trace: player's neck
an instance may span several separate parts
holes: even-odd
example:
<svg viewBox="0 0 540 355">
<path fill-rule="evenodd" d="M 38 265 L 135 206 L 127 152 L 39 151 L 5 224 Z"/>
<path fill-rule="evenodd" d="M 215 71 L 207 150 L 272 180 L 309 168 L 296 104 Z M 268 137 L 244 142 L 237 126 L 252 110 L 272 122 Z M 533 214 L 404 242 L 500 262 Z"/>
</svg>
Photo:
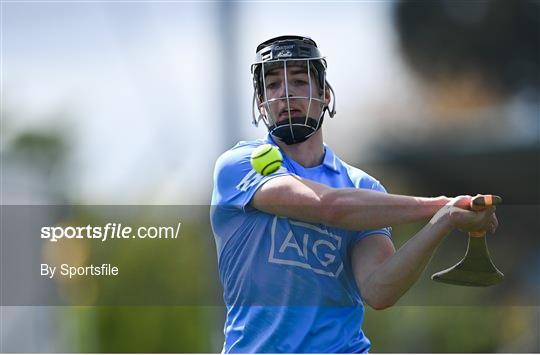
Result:
<svg viewBox="0 0 540 355">
<path fill-rule="evenodd" d="M 324 148 L 323 143 L 322 130 L 319 130 L 307 140 L 301 143 L 290 145 L 278 141 L 276 142 L 285 154 L 304 167 L 308 168 L 316 166 L 321 164 L 324 158 Z"/>
</svg>

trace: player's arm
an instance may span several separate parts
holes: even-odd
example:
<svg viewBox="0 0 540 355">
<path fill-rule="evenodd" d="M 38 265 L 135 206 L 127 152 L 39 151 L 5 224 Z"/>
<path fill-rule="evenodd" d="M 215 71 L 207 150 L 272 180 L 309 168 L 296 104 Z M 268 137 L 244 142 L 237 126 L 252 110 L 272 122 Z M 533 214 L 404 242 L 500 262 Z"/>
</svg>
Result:
<svg viewBox="0 0 540 355">
<path fill-rule="evenodd" d="M 353 272 L 363 300 L 373 308 L 382 309 L 392 306 L 419 278 L 432 256 L 435 250 L 444 238 L 452 229 L 457 228 L 467 231 L 488 230 L 493 233 L 497 227 L 498 223 L 494 213 L 494 207 L 478 212 L 462 209 L 455 206 L 467 206 L 470 201 L 470 196 L 462 196 L 452 200 L 434 216 L 428 224 L 409 240 L 396 252 L 391 241 L 387 236 L 381 235 L 369 236 L 359 241 L 354 247 L 352 254 L 352 262 Z"/>
<path fill-rule="evenodd" d="M 316 223 L 352 230 L 377 229 L 397 224 L 408 223 L 432 217 L 437 211 L 450 200 L 445 196 L 429 198 L 389 194 L 373 190 L 350 188 L 332 188 L 311 180 L 288 175 L 274 178 L 263 184 L 257 191 L 251 201 L 251 205 L 261 211 L 302 221 Z"/>
</svg>

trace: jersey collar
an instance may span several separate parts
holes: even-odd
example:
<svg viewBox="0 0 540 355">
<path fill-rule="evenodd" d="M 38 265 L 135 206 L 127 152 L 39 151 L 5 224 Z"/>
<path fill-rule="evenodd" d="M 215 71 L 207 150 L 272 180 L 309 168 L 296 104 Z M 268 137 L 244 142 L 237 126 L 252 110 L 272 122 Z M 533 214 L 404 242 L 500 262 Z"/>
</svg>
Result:
<svg viewBox="0 0 540 355">
<path fill-rule="evenodd" d="M 321 165 L 322 165 L 338 174 L 341 172 L 339 168 L 339 160 L 330 147 L 324 143 L 323 142 L 324 145 L 325 153 L 323 161 Z M 268 133 L 266 138 L 266 142 L 277 146 L 277 145 L 269 133 Z"/>
<path fill-rule="evenodd" d="M 323 161 L 323 165 L 329 169 L 337 173 L 340 173 L 339 164 L 339 160 L 335 155 L 333 151 L 330 147 L 325 144 L 324 143 L 325 153 L 324 159 Z"/>
</svg>

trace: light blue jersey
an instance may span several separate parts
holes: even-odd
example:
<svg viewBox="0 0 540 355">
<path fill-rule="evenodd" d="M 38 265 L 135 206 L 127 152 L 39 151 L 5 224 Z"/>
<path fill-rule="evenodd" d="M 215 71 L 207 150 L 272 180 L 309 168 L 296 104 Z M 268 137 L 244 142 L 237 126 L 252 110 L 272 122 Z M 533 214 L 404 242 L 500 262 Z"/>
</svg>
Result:
<svg viewBox="0 0 540 355">
<path fill-rule="evenodd" d="M 364 309 L 351 268 L 351 253 L 353 244 L 368 235 L 377 234 L 391 235 L 389 229 L 350 231 L 319 224 L 307 223 L 262 212 L 248 204 L 259 187 L 271 179 L 286 175 L 294 175 L 334 187 L 360 188 L 385 191 L 382 185 L 366 173 L 343 162 L 326 145 L 323 164 L 307 169 L 285 156 L 282 167 L 271 175 L 263 176 L 255 172 L 250 165 L 250 154 L 259 145 L 267 143 L 275 144 L 269 135 L 265 140 L 241 142 L 218 158 L 214 174 L 214 189 L 212 199 L 211 221 L 217 247 L 219 272 L 224 291 L 224 299 L 227 309 L 223 352 L 258 353 L 266 352 L 277 353 L 287 352 L 332 353 L 367 352 L 371 345 L 361 329 Z"/>
</svg>

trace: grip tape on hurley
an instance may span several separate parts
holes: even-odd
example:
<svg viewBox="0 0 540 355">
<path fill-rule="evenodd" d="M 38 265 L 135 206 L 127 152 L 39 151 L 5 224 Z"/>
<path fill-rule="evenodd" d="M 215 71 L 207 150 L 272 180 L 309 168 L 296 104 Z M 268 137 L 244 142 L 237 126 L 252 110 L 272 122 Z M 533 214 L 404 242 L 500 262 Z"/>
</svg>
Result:
<svg viewBox="0 0 540 355">
<path fill-rule="evenodd" d="M 471 210 L 479 211 L 487 207 L 498 205 L 502 202 L 502 197 L 495 195 L 476 195 L 471 201 L 470 206 Z M 485 236 L 486 232 L 484 231 L 476 231 L 472 232 L 469 232 L 469 235 L 473 237 L 481 237 Z"/>
</svg>

